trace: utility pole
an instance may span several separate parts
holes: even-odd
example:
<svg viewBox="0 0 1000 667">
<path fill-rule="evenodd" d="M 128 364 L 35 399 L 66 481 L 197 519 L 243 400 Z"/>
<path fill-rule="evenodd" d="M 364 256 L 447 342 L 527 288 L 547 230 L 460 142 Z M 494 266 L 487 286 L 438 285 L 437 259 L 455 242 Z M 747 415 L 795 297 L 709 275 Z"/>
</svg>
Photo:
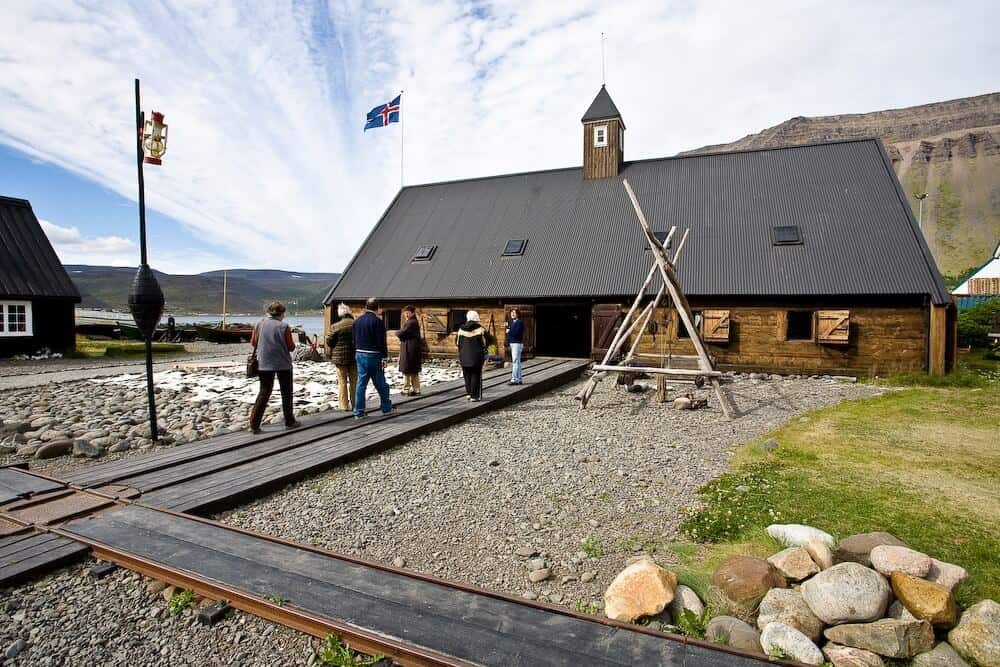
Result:
<svg viewBox="0 0 1000 667">
<path fill-rule="evenodd" d="M 914 194 L 915 198 L 919 201 L 918 226 L 922 232 L 922 212 L 924 199 L 928 198 L 928 192 L 923 192 L 925 193 Z"/>
</svg>

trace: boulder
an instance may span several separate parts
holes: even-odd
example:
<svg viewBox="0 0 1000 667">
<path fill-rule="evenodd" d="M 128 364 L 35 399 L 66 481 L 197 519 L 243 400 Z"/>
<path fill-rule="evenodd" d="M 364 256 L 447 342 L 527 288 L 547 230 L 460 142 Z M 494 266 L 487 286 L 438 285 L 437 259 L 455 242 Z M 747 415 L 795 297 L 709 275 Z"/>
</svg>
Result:
<svg viewBox="0 0 1000 667">
<path fill-rule="evenodd" d="M 834 553 L 834 560 L 839 563 L 848 562 L 857 562 L 867 567 L 871 567 L 870 552 L 876 547 L 881 545 L 908 546 L 896 537 L 886 532 L 872 532 L 853 535 L 841 540 Z"/>
<path fill-rule="evenodd" d="M 966 659 L 977 663 L 982 667 L 1000 667 L 1000 603 L 986 599 L 968 608 L 962 615 L 957 626 L 948 633 L 948 641 L 955 650 Z"/>
<path fill-rule="evenodd" d="M 795 628 L 780 622 L 771 622 L 765 626 L 761 634 L 760 642 L 765 654 L 772 655 L 777 647 L 788 658 L 807 664 L 814 665 L 820 665 L 824 660 L 823 654 L 812 640 Z"/>
<path fill-rule="evenodd" d="M 930 581 L 940 584 L 951 590 L 956 586 L 964 581 L 968 578 L 968 574 L 966 570 L 960 566 L 940 561 L 936 559 L 932 558 L 932 564 L 929 572 L 925 578 Z"/>
<path fill-rule="evenodd" d="M 925 621 L 909 621 L 894 619 L 882 619 L 872 623 L 854 624 L 847 624 L 829 628 L 825 632 L 825 636 L 832 642 L 871 651 L 886 657 L 905 659 L 911 658 L 919 653 L 928 651 L 933 647 L 934 633 L 930 624 Z"/>
<path fill-rule="evenodd" d="M 673 404 L 674 409 L 681 410 L 686 410 L 691 409 L 692 401 L 689 397 L 681 396 L 674 399 Z"/>
<path fill-rule="evenodd" d="M 824 542 L 817 540 L 812 540 L 803 545 L 803 547 L 820 570 L 826 570 L 833 566 L 833 556 L 830 547 Z"/>
<path fill-rule="evenodd" d="M 701 600 L 695 591 L 687 586 L 680 584 L 676 588 L 674 597 L 669 606 L 670 614 L 672 621 L 676 624 L 685 610 L 690 610 L 696 617 L 701 617 L 704 612 L 704 606 Z"/>
<path fill-rule="evenodd" d="M 800 589 L 804 599 L 814 614 L 826 624 L 831 625 L 846 623 L 873 621 L 883 616 L 889 602 L 890 588 L 884 577 L 873 570 L 853 562 L 839 564 L 821 572 L 803 583 Z"/>
<path fill-rule="evenodd" d="M 894 572 L 900 572 L 917 577 L 924 577 L 929 573 L 932 563 L 931 558 L 925 554 L 918 552 L 907 547 L 888 545 L 880 545 L 873 548 L 869 556 L 873 568 L 887 577 Z"/>
<path fill-rule="evenodd" d="M 711 619 L 706 626 L 706 640 L 755 654 L 763 654 L 760 639 L 760 633 L 747 623 L 737 618 L 730 616 L 718 616 Z"/>
<path fill-rule="evenodd" d="M 766 559 L 785 577 L 794 581 L 800 581 L 820 571 L 820 569 L 812 559 L 807 551 L 801 547 L 790 547 Z"/>
<path fill-rule="evenodd" d="M 829 642 L 822 649 L 828 661 L 835 667 L 884 667 L 884 661 L 880 656 L 870 651 Z"/>
<path fill-rule="evenodd" d="M 643 616 L 650 616 L 660 613 L 673 600 L 677 583 L 676 576 L 671 572 L 660 567 L 648 559 L 643 559 L 627 567 L 615 577 L 604 594 L 605 614 L 610 619 L 626 622 L 631 622 Z"/>
<path fill-rule="evenodd" d="M 104 450 L 85 439 L 77 439 L 73 441 L 73 448 L 72 452 L 73 456 L 78 457 L 98 458 L 104 455 Z"/>
<path fill-rule="evenodd" d="M 127 451 L 132 448 L 132 443 L 127 440 L 122 440 L 109 447 L 108 451 L 113 453 L 117 453 Z"/>
<path fill-rule="evenodd" d="M 42 459 L 46 459 L 66 455 L 72 452 L 74 444 L 72 440 L 55 440 L 41 445 L 34 454 L 35 458 Z"/>
<path fill-rule="evenodd" d="M 713 574 L 712 581 L 713 585 L 719 588 L 729 599 L 738 602 L 759 598 L 772 588 L 783 588 L 787 585 L 784 577 L 767 561 L 746 556 L 734 555 L 725 559 L 716 569 Z"/>
<path fill-rule="evenodd" d="M 891 583 L 894 594 L 902 604 L 915 618 L 928 621 L 934 626 L 940 628 L 951 628 L 957 623 L 959 614 L 957 606 L 950 590 L 944 586 L 896 571 L 891 574 Z"/>
<path fill-rule="evenodd" d="M 968 667 L 968 663 L 946 642 L 941 642 L 930 651 L 922 653 L 915 656 L 911 662 L 911 667 Z"/>
<path fill-rule="evenodd" d="M 772 622 L 782 623 L 794 628 L 808 637 L 811 641 L 816 642 L 821 639 L 824 626 L 823 622 L 811 611 L 798 590 L 774 588 L 770 590 L 760 603 L 757 622 L 758 628 L 762 629 Z"/>
<path fill-rule="evenodd" d="M 801 546 L 811 541 L 820 541 L 832 548 L 836 542 L 832 535 L 810 526 L 795 524 L 771 524 L 766 529 L 768 535 L 787 546 Z"/>
<path fill-rule="evenodd" d="M 917 620 L 915 616 L 913 616 L 899 600 L 895 600 L 889 607 L 886 613 L 886 617 L 889 618 L 905 620 Z"/>
</svg>

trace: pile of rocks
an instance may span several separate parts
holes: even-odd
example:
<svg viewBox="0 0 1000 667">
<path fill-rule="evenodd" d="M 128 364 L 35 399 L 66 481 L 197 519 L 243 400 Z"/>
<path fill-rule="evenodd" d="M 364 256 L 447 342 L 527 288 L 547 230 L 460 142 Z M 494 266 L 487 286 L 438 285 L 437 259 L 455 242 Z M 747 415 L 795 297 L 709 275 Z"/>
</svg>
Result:
<svg viewBox="0 0 1000 667">
<path fill-rule="evenodd" d="M 747 651 L 817 665 L 827 662 L 837 667 L 873 667 L 884 665 L 884 658 L 909 660 L 917 667 L 977 664 L 983 667 L 1000 667 L 1000 603 L 986 599 L 961 612 L 951 591 L 968 576 L 964 568 L 938 560 L 914 550 L 890 534 L 881 532 L 852 535 L 837 543 L 831 535 L 813 527 L 791 524 L 768 526 L 768 534 L 789 547 L 765 559 L 731 555 L 716 568 L 706 599 L 710 610 L 721 613 L 705 623 L 705 638 Z M 679 623 L 686 609 L 704 623 L 706 606 L 693 590 L 677 583 L 676 576 L 646 558 L 631 564 L 615 578 L 605 593 L 605 612 L 608 618 L 628 622 L 661 614 L 668 606 L 673 623 Z"/>
</svg>

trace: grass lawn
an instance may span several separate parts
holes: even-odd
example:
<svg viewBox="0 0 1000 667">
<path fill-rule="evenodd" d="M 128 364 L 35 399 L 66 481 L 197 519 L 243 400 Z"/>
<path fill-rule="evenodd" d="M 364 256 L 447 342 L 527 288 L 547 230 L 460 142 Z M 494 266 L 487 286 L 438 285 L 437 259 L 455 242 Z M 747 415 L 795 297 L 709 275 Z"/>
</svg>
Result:
<svg viewBox="0 0 1000 667">
<path fill-rule="evenodd" d="M 971 578 L 955 591 L 960 604 L 967 605 L 984 598 L 1000 599 L 1000 452 L 1000 363 L 975 353 L 963 359 L 951 382 L 922 379 L 939 386 L 901 386 L 880 397 L 848 402 L 808 414 L 738 450 L 727 473 L 700 490 L 703 507 L 691 511 L 684 528 L 692 542 L 670 546 L 682 566 L 678 571 L 679 579 L 704 594 L 714 566 L 732 552 L 767 557 L 781 547 L 763 532 L 770 523 L 802 523 L 818 527 L 840 538 L 859 532 L 887 531 L 933 557 L 965 567 Z M 891 383 L 912 382 L 914 378 L 895 379 Z"/>
<path fill-rule="evenodd" d="M 92 340 L 78 335 L 76 343 L 76 351 L 75 356 L 84 358 L 105 357 L 142 357 L 145 353 L 145 347 L 142 341 L 125 340 L 121 341 L 109 340 Z M 183 353 L 185 349 L 183 345 L 170 343 L 153 343 L 153 356 L 159 355 Z"/>
</svg>

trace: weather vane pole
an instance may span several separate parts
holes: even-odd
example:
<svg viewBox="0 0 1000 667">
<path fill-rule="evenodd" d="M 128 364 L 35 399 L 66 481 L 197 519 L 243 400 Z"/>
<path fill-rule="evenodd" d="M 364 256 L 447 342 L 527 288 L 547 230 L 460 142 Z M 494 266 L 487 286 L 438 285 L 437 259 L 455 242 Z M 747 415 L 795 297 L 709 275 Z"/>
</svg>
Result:
<svg viewBox="0 0 1000 667">
<path fill-rule="evenodd" d="M 602 86 L 606 85 L 605 62 L 605 53 L 604 36 L 604 32 L 601 32 L 601 54 L 602 76 Z"/>
</svg>

